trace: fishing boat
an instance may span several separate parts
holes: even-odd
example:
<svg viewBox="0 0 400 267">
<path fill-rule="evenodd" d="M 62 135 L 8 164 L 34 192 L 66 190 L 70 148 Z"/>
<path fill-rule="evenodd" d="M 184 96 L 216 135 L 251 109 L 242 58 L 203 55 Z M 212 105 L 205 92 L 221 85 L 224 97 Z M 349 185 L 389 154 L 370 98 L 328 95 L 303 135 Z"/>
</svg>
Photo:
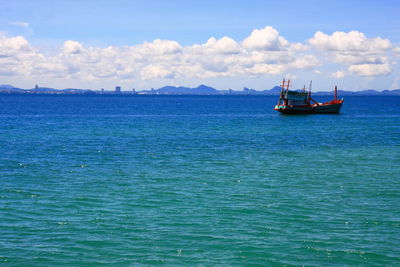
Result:
<svg viewBox="0 0 400 267">
<path fill-rule="evenodd" d="M 290 80 L 286 82 L 284 78 L 282 81 L 280 97 L 278 103 L 275 107 L 274 110 L 281 112 L 283 114 L 339 114 L 344 99 L 337 100 L 337 86 L 335 86 L 334 93 L 334 99 L 330 101 L 323 103 L 318 102 L 314 100 L 311 96 L 311 92 L 312 80 L 310 84 L 308 91 L 306 91 L 305 85 L 302 90 L 289 90 Z"/>
</svg>

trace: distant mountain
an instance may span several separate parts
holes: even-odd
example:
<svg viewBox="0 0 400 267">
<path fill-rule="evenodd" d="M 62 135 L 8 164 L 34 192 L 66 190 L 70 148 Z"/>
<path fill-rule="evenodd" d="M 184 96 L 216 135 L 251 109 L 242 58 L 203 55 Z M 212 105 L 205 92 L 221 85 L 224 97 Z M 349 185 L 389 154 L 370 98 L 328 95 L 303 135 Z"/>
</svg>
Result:
<svg viewBox="0 0 400 267">
<path fill-rule="evenodd" d="M 356 91 L 338 90 L 338 96 L 371 96 L 390 95 L 400 95 L 400 89 L 390 90 L 379 91 L 370 89 L 366 89 L 368 90 Z M 333 95 L 333 91 L 330 91 L 326 92 L 314 92 L 311 94 L 316 95 Z"/>
<path fill-rule="evenodd" d="M 400 89 L 395 89 L 393 90 L 386 90 L 382 91 L 382 94 L 389 95 L 387 94 L 394 95 L 400 95 Z"/>
<path fill-rule="evenodd" d="M 187 93 L 187 89 L 189 88 L 183 87 L 167 86 L 163 86 L 165 87 L 160 88 L 157 90 L 153 90 L 153 92 L 155 91 L 159 93 L 168 94 L 178 94 Z"/>
<path fill-rule="evenodd" d="M 11 85 L 6 84 L 2 84 L 1 86 L 0 84 L 0 93 L 26 93 L 47 94 L 64 94 L 62 93 L 69 94 L 83 94 L 94 93 L 96 92 L 88 89 L 76 89 L 74 88 L 58 89 L 46 87 L 40 87 L 28 89 L 23 89 L 15 87 Z"/>
<path fill-rule="evenodd" d="M 203 84 L 194 88 L 186 87 L 166 86 L 156 89 L 138 91 L 137 94 L 149 94 L 172 95 L 246 95 L 279 95 L 282 89 L 280 86 L 274 86 L 273 88 L 260 91 L 250 88 L 244 87 L 242 91 L 236 91 L 231 89 L 227 90 L 218 90 L 212 87 Z M 40 87 L 29 89 L 21 89 L 8 84 L 2 84 L 0 87 L 0 93 L 19 93 L 42 94 L 93 94 L 100 93 L 100 91 L 95 91 L 87 89 L 68 88 L 64 89 L 58 89 L 46 87 Z M 368 90 L 355 91 L 338 90 L 338 97 L 347 96 L 366 96 L 395 95 L 400 96 L 400 89 L 378 91 L 371 89 L 366 89 Z M 313 95 L 319 95 L 323 96 L 328 95 L 333 95 L 333 91 L 327 91 L 323 92 L 312 92 Z M 115 91 L 102 91 L 101 94 L 115 94 Z M 130 92 L 124 91 L 120 94 L 133 94 Z"/>
<path fill-rule="evenodd" d="M 268 95 L 277 95 L 281 92 L 282 88 L 281 86 L 277 86 L 273 87 L 274 88 L 267 90 L 269 89 L 261 91 L 263 93 L 261 94 Z"/>
<path fill-rule="evenodd" d="M 6 84 L 2 84 L 1 86 L 0 84 L 0 92 L 23 92 L 24 90 L 20 88 L 17 88 L 11 85 Z"/>
<path fill-rule="evenodd" d="M 220 92 L 216 89 L 205 85 L 201 85 L 195 88 L 183 87 L 182 86 L 178 87 L 172 86 L 168 86 L 162 87 L 158 89 L 154 89 L 150 91 L 144 91 L 146 92 L 156 94 L 168 94 L 189 95 L 206 95 L 217 94 Z"/>
<path fill-rule="evenodd" d="M 200 94 L 218 94 L 218 90 L 215 89 L 211 87 L 205 85 L 202 85 L 198 86 L 199 87 L 193 89 L 193 92 L 196 92 Z"/>
<path fill-rule="evenodd" d="M 11 85 L 5 84 L 1 84 L 0 87 L 2 89 L 12 89 L 17 88 Z"/>
<path fill-rule="evenodd" d="M 271 92 L 272 94 L 272 92 L 276 93 L 280 93 L 282 89 L 282 87 L 280 86 L 276 86 L 271 89 L 269 90 L 263 90 L 266 91 Z"/>
</svg>

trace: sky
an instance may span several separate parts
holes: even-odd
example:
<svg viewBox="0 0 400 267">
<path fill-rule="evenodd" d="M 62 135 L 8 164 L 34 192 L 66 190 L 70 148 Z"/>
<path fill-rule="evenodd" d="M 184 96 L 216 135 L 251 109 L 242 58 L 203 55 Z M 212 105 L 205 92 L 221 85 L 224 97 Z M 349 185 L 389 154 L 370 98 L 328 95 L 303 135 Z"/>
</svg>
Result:
<svg viewBox="0 0 400 267">
<path fill-rule="evenodd" d="M 260 1 L 256 0 L 238 1 L 208 1 L 153 0 L 149 1 L 90 1 L 0 0 L 0 84 L 9 84 L 22 88 L 31 88 L 35 85 L 58 88 L 112 89 L 119 84 L 123 90 L 156 88 L 167 85 L 195 87 L 204 84 L 220 89 L 240 90 L 244 87 L 265 90 L 279 84 L 282 78 L 291 78 L 296 89 L 313 80 L 314 89 L 318 91 L 329 91 L 337 84 L 339 89 L 356 91 L 366 89 L 400 89 L 400 1 L 378 1 L 359 0 L 347 1 Z"/>
</svg>

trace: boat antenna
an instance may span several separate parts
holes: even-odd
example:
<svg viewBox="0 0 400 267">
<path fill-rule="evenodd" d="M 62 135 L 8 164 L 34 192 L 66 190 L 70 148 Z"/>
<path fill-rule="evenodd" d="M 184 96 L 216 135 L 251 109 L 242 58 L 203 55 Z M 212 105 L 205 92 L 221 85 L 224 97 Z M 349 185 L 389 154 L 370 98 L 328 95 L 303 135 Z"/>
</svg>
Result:
<svg viewBox="0 0 400 267">
<path fill-rule="evenodd" d="M 312 79 L 310 82 L 309 88 L 309 92 L 311 92 L 312 84 Z"/>
</svg>

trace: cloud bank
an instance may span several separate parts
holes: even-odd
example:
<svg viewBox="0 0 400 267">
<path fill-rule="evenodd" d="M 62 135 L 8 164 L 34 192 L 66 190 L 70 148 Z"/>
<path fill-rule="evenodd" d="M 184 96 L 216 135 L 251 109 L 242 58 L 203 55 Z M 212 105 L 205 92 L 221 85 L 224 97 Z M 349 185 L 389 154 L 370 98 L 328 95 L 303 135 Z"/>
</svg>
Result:
<svg viewBox="0 0 400 267">
<path fill-rule="evenodd" d="M 394 53 L 398 48 L 393 47 L 389 40 L 378 37 L 376 38 L 367 38 L 363 33 L 356 31 L 352 31 L 347 33 L 343 32 L 334 32 L 331 36 L 318 31 L 309 41 L 310 45 L 319 49 L 321 54 L 325 55 L 334 62 L 347 66 L 347 71 L 338 71 L 332 75 L 338 78 L 344 77 L 346 74 L 355 74 L 361 76 L 378 76 L 387 75 L 392 72 L 391 62 L 389 62 L 389 53 Z"/>
<path fill-rule="evenodd" d="M 338 68 L 330 74 L 335 78 L 342 78 L 348 75 L 367 77 L 383 76 L 392 73 L 394 63 L 392 58 L 400 55 L 400 48 L 394 46 L 389 40 L 378 37 L 374 38 L 368 38 L 362 33 L 357 31 L 345 32 L 335 32 L 330 35 L 319 31 L 311 38 L 303 43 L 296 43 L 290 42 L 271 26 L 260 29 L 255 29 L 243 41 L 237 41 L 225 36 L 219 39 L 212 37 L 206 43 L 183 46 L 172 40 L 163 40 L 157 39 L 153 41 L 131 46 L 88 47 L 76 41 L 70 40 L 65 41 L 56 54 L 46 55 L 38 48 L 33 46 L 22 36 L 10 37 L 0 33 L 0 77 L 40 78 L 47 77 L 59 79 L 70 79 L 86 81 L 109 79 L 131 82 L 165 79 L 204 79 L 216 77 L 259 77 L 271 75 L 283 75 L 300 70 L 307 70 L 321 73 L 320 69 L 325 65 L 334 63 Z"/>
</svg>

